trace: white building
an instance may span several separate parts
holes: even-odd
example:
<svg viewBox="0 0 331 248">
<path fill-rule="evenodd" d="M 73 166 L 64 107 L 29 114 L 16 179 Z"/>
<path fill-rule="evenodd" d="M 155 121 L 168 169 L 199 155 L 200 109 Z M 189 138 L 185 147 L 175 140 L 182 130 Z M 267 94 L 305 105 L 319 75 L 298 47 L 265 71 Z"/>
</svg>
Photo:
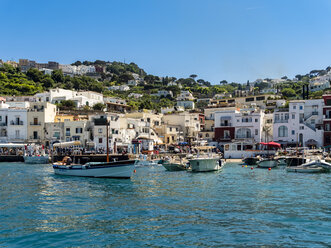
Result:
<svg viewBox="0 0 331 248">
<path fill-rule="evenodd" d="M 274 112 L 274 116 L 273 135 L 274 141 L 284 144 L 298 144 L 301 146 L 314 146 L 319 147 L 323 145 L 323 132 L 322 128 L 323 118 L 323 99 L 317 99 L 315 100 L 305 100 L 291 101 L 289 104 L 289 109 L 279 109 Z"/>
<path fill-rule="evenodd" d="M 95 73 L 96 71 L 95 66 L 91 65 L 90 66 L 82 65 L 77 66 L 73 65 L 59 65 L 59 67 L 63 72 L 65 74 L 73 74 L 82 75 L 90 73 Z"/>
<path fill-rule="evenodd" d="M 48 92 L 38 93 L 34 96 L 40 101 L 45 102 L 49 102 L 54 104 L 59 103 L 64 100 L 71 100 L 75 102 L 77 107 L 85 106 L 85 105 L 89 106 L 93 106 L 97 103 L 104 103 L 103 99 L 103 95 L 101 93 L 90 91 L 75 91 L 58 88 L 54 89 L 52 89 Z"/>
<path fill-rule="evenodd" d="M 159 90 L 157 93 L 153 94 L 152 95 L 160 97 L 167 97 L 169 94 L 169 96 L 173 97 L 173 95 L 172 91 L 163 90 Z"/>
<path fill-rule="evenodd" d="M 264 112 L 260 109 L 253 108 L 247 109 L 242 109 L 238 110 L 234 108 L 228 108 L 214 113 L 215 129 L 215 140 L 219 142 L 227 142 L 233 140 L 244 141 L 252 143 L 258 143 L 264 141 L 264 128 L 263 130 L 264 122 Z"/>
<path fill-rule="evenodd" d="M 5 142 L 23 142 L 27 140 L 27 109 L 25 108 L 10 108 L 9 105 L 4 102 L 0 103 L 0 141 Z"/>
<path fill-rule="evenodd" d="M 140 98 L 144 95 L 143 94 L 135 93 L 131 93 L 127 96 L 130 97 L 132 97 L 136 99 Z"/>
<path fill-rule="evenodd" d="M 181 93 L 177 96 L 176 100 L 179 101 L 194 101 L 195 99 L 192 94 L 191 92 L 187 91 L 181 91 Z"/>
<path fill-rule="evenodd" d="M 130 89 L 131 88 L 127 85 L 118 85 L 116 86 L 112 86 L 108 87 L 108 90 L 121 91 L 129 91 Z"/>
</svg>

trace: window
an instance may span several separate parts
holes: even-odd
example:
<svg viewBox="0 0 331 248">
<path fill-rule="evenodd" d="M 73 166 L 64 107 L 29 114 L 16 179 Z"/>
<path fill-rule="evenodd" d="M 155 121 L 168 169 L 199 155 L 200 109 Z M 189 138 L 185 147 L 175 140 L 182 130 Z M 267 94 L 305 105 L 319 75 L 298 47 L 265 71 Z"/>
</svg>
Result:
<svg viewBox="0 0 331 248">
<path fill-rule="evenodd" d="M 2 116 L 0 116 L 0 121 L 2 121 Z"/>
<path fill-rule="evenodd" d="M 255 135 L 258 135 L 258 129 L 255 129 Z"/>
<path fill-rule="evenodd" d="M 60 133 L 61 132 L 58 131 L 54 132 L 53 137 L 58 138 L 56 139 L 60 139 Z"/>
<path fill-rule="evenodd" d="M 70 136 L 70 128 L 66 128 L 66 136 Z"/>
<path fill-rule="evenodd" d="M 299 109 L 302 110 L 303 110 L 303 106 L 300 106 Z"/>
<path fill-rule="evenodd" d="M 278 129 L 278 136 L 281 137 L 288 137 L 288 128 L 285 126 L 280 126 Z"/>
<path fill-rule="evenodd" d="M 20 135 L 20 130 L 15 130 L 15 138 L 18 139 L 19 139 Z"/>
<path fill-rule="evenodd" d="M 294 104 L 293 109 L 296 109 L 296 106 Z"/>
<path fill-rule="evenodd" d="M 229 139 L 230 137 L 230 131 L 228 130 L 224 130 L 223 135 L 225 136 L 223 137 Z"/>
<path fill-rule="evenodd" d="M 83 128 L 76 128 L 76 133 L 83 133 Z"/>
<path fill-rule="evenodd" d="M 102 128 L 99 128 L 98 131 L 98 133 L 102 133 Z"/>
<path fill-rule="evenodd" d="M 255 122 L 258 122 L 258 119 L 255 119 Z"/>
<path fill-rule="evenodd" d="M 176 128 L 176 132 L 180 131 L 178 130 L 180 129 Z"/>
<path fill-rule="evenodd" d="M 292 130 L 291 133 L 293 135 L 295 135 L 295 130 Z"/>
<path fill-rule="evenodd" d="M 103 139 L 101 138 L 99 138 L 99 143 L 102 143 L 103 141 Z"/>
<path fill-rule="evenodd" d="M 315 119 L 311 119 L 311 124 L 315 124 Z"/>
<path fill-rule="evenodd" d="M 169 128 L 170 132 L 172 131 L 172 127 Z"/>
<path fill-rule="evenodd" d="M 304 126 L 300 126 L 300 130 L 304 130 Z"/>
<path fill-rule="evenodd" d="M 292 119 L 295 119 L 295 114 L 292 114 Z"/>
<path fill-rule="evenodd" d="M 207 132 L 206 134 L 206 138 L 209 138 L 209 134 Z"/>
</svg>

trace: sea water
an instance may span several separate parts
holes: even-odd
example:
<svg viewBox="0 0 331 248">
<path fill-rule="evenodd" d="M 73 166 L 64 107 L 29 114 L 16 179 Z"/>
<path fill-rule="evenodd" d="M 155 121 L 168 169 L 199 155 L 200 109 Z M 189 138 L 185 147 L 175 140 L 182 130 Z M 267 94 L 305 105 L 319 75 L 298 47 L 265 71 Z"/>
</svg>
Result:
<svg viewBox="0 0 331 248">
<path fill-rule="evenodd" d="M 283 168 L 269 170 L 246 167 L 236 164 L 227 164 L 222 171 L 208 173 L 168 172 L 162 166 L 138 168 L 131 180 L 104 179 L 85 178 L 54 175 L 50 165 L 30 165 L 22 163 L 0 163 L 0 247 L 141 247 L 145 246 L 158 247 L 247 247 L 251 246 L 276 247 L 331 247 L 331 201 L 330 197 L 331 179 L 330 174 L 303 174 L 289 173 Z"/>
</svg>

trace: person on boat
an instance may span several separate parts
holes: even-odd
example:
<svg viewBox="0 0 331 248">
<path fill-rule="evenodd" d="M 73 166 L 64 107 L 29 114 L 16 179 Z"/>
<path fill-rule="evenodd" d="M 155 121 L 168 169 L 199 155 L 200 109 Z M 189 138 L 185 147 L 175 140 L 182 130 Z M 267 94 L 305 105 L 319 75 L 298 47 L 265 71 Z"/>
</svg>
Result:
<svg viewBox="0 0 331 248">
<path fill-rule="evenodd" d="M 68 157 L 66 161 L 66 165 L 70 165 L 72 162 L 72 161 L 71 157 Z"/>
</svg>

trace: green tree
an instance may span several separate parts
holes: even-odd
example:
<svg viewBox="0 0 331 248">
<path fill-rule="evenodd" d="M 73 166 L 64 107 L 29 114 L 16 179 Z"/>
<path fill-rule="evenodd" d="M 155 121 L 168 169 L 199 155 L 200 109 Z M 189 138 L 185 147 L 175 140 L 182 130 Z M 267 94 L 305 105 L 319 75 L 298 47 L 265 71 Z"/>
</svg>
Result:
<svg viewBox="0 0 331 248">
<path fill-rule="evenodd" d="M 64 76 L 62 72 L 62 70 L 54 70 L 53 72 L 52 70 L 52 74 L 51 76 L 54 81 L 58 83 L 63 83 L 64 81 Z"/>
<path fill-rule="evenodd" d="M 294 89 L 290 88 L 283 88 L 281 92 L 283 96 L 288 98 L 291 97 L 295 97 L 296 95 L 296 93 Z"/>
<path fill-rule="evenodd" d="M 93 111 L 94 110 L 102 111 L 105 107 L 105 104 L 99 103 L 95 103 L 97 104 L 93 105 L 92 109 L 93 107 Z"/>
</svg>

